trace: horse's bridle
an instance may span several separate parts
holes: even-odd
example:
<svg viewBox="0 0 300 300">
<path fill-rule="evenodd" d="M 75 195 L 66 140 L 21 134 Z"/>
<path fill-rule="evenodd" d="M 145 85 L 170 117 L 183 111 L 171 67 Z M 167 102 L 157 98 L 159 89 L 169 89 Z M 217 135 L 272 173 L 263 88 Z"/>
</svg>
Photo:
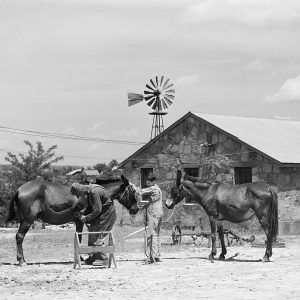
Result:
<svg viewBox="0 0 300 300">
<path fill-rule="evenodd" d="M 183 184 L 180 184 L 180 186 L 178 187 L 178 196 L 176 200 L 177 200 L 175 204 L 177 204 L 180 202 L 185 198 L 185 194 L 188 192 L 186 191 L 185 187 L 183 186 Z M 179 199 L 178 201 L 177 199 Z"/>
<path fill-rule="evenodd" d="M 136 189 L 135 189 L 133 184 L 132 183 L 128 183 L 130 184 L 126 186 L 124 191 L 119 198 L 120 203 L 125 195 L 126 196 L 126 200 L 124 201 L 128 200 L 127 192 L 131 190 L 133 193 L 136 193 Z"/>
</svg>

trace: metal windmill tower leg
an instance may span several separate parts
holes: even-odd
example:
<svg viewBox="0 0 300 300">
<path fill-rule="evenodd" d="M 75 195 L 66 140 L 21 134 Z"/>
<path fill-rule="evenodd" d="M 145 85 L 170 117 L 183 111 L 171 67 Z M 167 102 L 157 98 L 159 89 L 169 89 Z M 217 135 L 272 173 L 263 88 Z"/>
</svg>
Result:
<svg viewBox="0 0 300 300">
<path fill-rule="evenodd" d="M 163 131 L 164 131 L 163 115 L 166 115 L 167 113 L 168 112 L 163 112 L 161 111 L 157 110 L 154 112 L 152 112 L 148 114 L 153 115 L 152 127 L 151 132 L 151 139 L 152 139 L 158 135 Z"/>
</svg>

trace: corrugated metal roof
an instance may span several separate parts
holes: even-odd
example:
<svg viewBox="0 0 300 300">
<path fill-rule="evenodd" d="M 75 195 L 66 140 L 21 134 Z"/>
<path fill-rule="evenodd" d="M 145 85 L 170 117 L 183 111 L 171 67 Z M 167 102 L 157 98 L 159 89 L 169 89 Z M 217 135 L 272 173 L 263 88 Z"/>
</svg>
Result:
<svg viewBox="0 0 300 300">
<path fill-rule="evenodd" d="M 95 176 L 99 175 L 99 174 L 98 170 L 94 169 L 90 170 L 86 169 L 81 168 L 83 169 L 77 169 L 72 171 L 67 174 L 69 176 L 76 175 L 74 174 L 82 173 L 88 176 Z"/>
<path fill-rule="evenodd" d="M 282 163 L 300 163 L 300 121 L 283 120 L 279 119 L 273 119 L 250 117 L 230 116 L 213 114 L 197 113 L 191 112 L 195 115 L 236 137 L 242 141 Z"/>
<path fill-rule="evenodd" d="M 77 170 L 73 170 L 66 174 L 68 176 L 72 176 L 78 173 L 81 173 L 82 171 L 82 169 L 75 169 Z"/>
<path fill-rule="evenodd" d="M 98 170 L 93 169 L 91 170 L 84 170 L 85 174 L 88 176 L 95 176 L 99 175 L 99 174 Z"/>
</svg>

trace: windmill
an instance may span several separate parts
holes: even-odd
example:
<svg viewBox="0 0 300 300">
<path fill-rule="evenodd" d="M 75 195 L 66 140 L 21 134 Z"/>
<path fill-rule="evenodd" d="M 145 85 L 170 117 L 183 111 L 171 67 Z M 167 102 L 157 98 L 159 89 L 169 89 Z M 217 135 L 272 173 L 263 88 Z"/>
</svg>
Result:
<svg viewBox="0 0 300 300">
<path fill-rule="evenodd" d="M 171 105 L 175 97 L 174 95 L 175 91 L 173 87 L 173 83 L 171 83 L 169 78 L 165 79 L 164 75 L 163 77 L 155 76 L 155 78 L 150 80 L 148 84 L 146 84 L 146 88 L 144 91 L 144 95 L 135 93 L 128 93 L 128 105 L 131 106 L 146 100 L 147 105 L 152 108 L 153 111 L 148 114 L 153 115 L 153 119 L 151 133 L 151 139 L 158 135 L 164 130 L 163 117 L 167 112 L 162 110 L 167 109 L 169 105 Z"/>
</svg>

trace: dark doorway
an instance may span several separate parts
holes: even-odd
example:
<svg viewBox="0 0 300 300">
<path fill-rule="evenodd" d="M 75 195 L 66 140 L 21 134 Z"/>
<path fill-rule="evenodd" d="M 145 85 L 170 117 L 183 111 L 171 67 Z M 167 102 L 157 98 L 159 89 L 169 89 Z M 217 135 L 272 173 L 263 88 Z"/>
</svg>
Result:
<svg viewBox="0 0 300 300">
<path fill-rule="evenodd" d="M 235 184 L 239 184 L 248 183 L 252 182 L 252 168 L 250 167 L 236 167 L 234 168 L 235 178 Z"/>
<path fill-rule="evenodd" d="M 146 187 L 146 180 L 149 174 L 153 172 L 153 168 L 141 168 L 141 187 L 144 188 Z"/>
<path fill-rule="evenodd" d="M 186 175 L 195 177 L 199 177 L 199 168 L 184 168 L 184 171 Z"/>
<path fill-rule="evenodd" d="M 146 187 L 146 179 L 147 179 L 149 174 L 153 172 L 153 168 L 141 168 L 141 187 L 144 188 Z M 148 200 L 148 196 L 146 195 L 142 195 L 142 199 L 144 200 Z"/>
</svg>

